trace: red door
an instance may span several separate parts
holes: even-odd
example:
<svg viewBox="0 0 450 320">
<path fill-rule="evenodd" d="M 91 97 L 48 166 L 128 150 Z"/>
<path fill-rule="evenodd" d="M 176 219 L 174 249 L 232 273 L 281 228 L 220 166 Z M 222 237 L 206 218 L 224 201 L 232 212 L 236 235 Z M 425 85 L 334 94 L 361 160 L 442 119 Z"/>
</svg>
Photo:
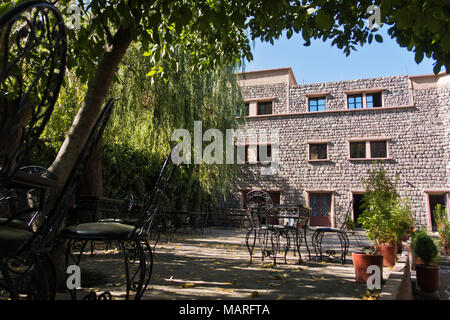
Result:
<svg viewBox="0 0 450 320">
<path fill-rule="evenodd" d="M 310 226 L 331 226 L 331 221 L 330 217 L 331 209 L 331 193 L 309 193 L 309 205 L 312 210 L 310 218 Z"/>
</svg>

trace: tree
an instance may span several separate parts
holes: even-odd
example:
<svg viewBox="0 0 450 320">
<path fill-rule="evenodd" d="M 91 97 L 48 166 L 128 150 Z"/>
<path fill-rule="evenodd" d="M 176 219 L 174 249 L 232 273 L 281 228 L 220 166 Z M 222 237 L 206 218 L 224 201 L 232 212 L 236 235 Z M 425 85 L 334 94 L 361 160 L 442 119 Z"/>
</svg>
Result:
<svg viewBox="0 0 450 320">
<path fill-rule="evenodd" d="M 166 76 L 152 78 L 145 75 L 152 65 L 147 59 L 143 59 L 139 45 L 132 45 L 125 56 L 119 69 L 116 74 L 118 79 L 111 87 L 110 95 L 124 97 L 116 102 L 116 106 L 103 136 L 103 169 L 98 172 L 87 175 L 87 180 L 92 180 L 92 174 L 98 174 L 95 180 L 104 179 L 104 196 L 120 198 L 131 192 L 138 199 L 143 199 L 153 186 L 153 179 L 159 172 L 162 162 L 170 150 L 172 132 L 178 128 L 188 129 L 193 138 L 194 121 L 202 121 L 203 131 L 213 128 L 225 133 L 226 129 L 237 129 L 239 122 L 235 115 L 244 106 L 235 75 L 236 69 L 229 65 L 223 65 L 219 63 L 217 67 L 202 71 L 193 72 L 191 59 L 188 52 L 179 51 L 177 58 L 177 69 L 169 63 L 162 64 Z M 173 188 L 181 190 L 174 195 L 181 195 L 185 204 L 191 204 L 191 199 L 197 199 L 196 205 L 200 206 L 203 199 L 217 200 L 217 194 L 223 194 L 232 183 L 237 165 L 205 164 L 198 165 L 192 164 L 183 166 L 172 181 Z M 70 85 L 63 88 L 50 121 L 42 137 L 47 146 L 34 153 L 30 163 L 48 166 L 49 156 L 53 159 L 70 128 L 71 121 L 80 107 L 79 98 L 85 94 L 86 88 L 71 70 L 68 74 Z M 80 195 L 91 190 L 80 187 Z M 97 169 L 101 167 L 102 161 L 96 161 Z M 223 158 L 225 159 L 226 146 L 223 144 Z M 204 147 L 210 143 L 205 141 Z"/>
<path fill-rule="evenodd" d="M 156 175 L 159 171 L 161 162 L 170 151 L 172 131 L 179 128 L 187 129 L 194 138 L 194 121 L 202 121 L 203 132 L 213 127 L 224 133 L 226 129 L 237 129 L 239 123 L 236 117 L 236 112 L 244 106 L 235 75 L 234 66 L 218 63 L 217 67 L 202 71 L 193 71 L 191 58 L 188 52 L 181 50 L 177 53 L 177 68 L 168 63 L 161 64 L 165 71 L 165 77 L 148 78 L 144 72 L 149 69 L 148 61 L 141 59 L 138 46 L 132 46 L 123 61 L 123 65 L 118 72 L 120 83 L 113 85 L 112 90 L 115 95 L 123 96 L 111 118 L 110 125 L 105 133 L 105 144 L 124 145 L 125 150 L 130 149 L 143 152 Z M 172 185 L 179 190 L 176 195 L 181 195 L 186 205 L 190 204 L 192 199 L 198 199 L 194 203 L 200 208 L 203 199 L 217 193 L 224 193 L 231 184 L 237 171 L 237 165 L 219 164 L 215 163 L 207 165 L 203 163 L 199 165 L 191 164 L 181 166 L 176 178 L 172 179 Z M 127 180 L 119 176 L 124 173 L 117 172 L 113 175 L 105 176 L 108 181 L 107 185 L 127 184 Z M 138 195 L 143 196 L 149 191 L 150 184 Z M 223 141 L 223 159 L 226 151 L 225 141 Z M 203 147 L 211 143 L 205 142 Z M 150 181 L 142 181 L 144 185 Z"/>
<path fill-rule="evenodd" d="M 247 0 L 243 1 L 233 0 L 224 1 L 214 0 L 203 1 L 185 0 L 179 1 L 157 0 L 98 0 L 86 1 L 80 0 L 78 4 L 82 12 L 80 30 L 73 29 L 68 31 L 70 47 L 68 67 L 74 69 L 77 75 L 88 83 L 87 93 L 72 125 L 71 129 L 50 169 L 57 178 L 60 184 L 64 182 L 96 118 L 114 80 L 116 71 L 131 43 L 140 43 L 147 52 L 146 57 L 154 64 L 148 75 L 161 74 L 161 60 L 176 63 L 176 47 L 189 48 L 195 68 L 204 69 L 211 67 L 218 61 L 233 61 L 252 58 L 247 36 L 247 30 L 252 39 L 259 38 L 273 43 L 285 30 L 288 37 L 301 32 L 307 46 L 312 39 L 333 39 L 332 43 L 343 50 L 347 55 L 359 45 L 375 40 L 381 42 L 383 38 L 366 27 L 367 8 L 374 3 L 381 7 L 381 21 L 390 27 L 388 32 L 400 45 L 416 52 L 416 61 L 420 62 L 425 55 L 436 60 L 434 72 L 438 72 L 444 64 L 447 69 L 450 64 L 450 19 L 448 1 L 440 0 L 419 1 L 383 0 L 376 1 L 366 0 L 357 1 L 349 0 L 326 1 L 322 0 L 297 1 Z M 55 2 L 64 13 L 72 3 L 68 0 L 60 0 Z M 12 1 L 3 1 L 7 6 Z"/>
</svg>

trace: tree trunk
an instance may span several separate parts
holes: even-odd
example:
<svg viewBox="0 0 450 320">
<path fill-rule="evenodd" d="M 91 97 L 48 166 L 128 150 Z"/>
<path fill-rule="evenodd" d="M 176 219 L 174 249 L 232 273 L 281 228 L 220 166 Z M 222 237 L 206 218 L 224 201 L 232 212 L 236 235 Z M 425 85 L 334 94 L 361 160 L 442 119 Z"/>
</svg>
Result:
<svg viewBox="0 0 450 320">
<path fill-rule="evenodd" d="M 52 206 L 58 197 L 62 187 L 67 179 L 88 136 L 90 131 L 93 127 L 102 107 L 116 71 L 131 42 L 131 37 L 128 31 L 120 27 L 113 38 L 112 45 L 105 53 L 97 68 L 93 77 L 88 86 L 88 90 L 82 105 L 76 116 L 74 121 L 68 134 L 54 161 L 49 169 L 50 173 L 57 181 L 58 186 L 54 191 L 49 199 L 48 205 Z M 58 266 L 64 266 L 57 269 L 56 274 L 59 288 L 65 288 L 65 272 L 64 251 L 62 247 L 58 247 L 51 253 L 52 257 Z M 95 178 L 91 175 L 85 175 L 86 179 L 90 179 L 98 186 L 102 181 Z M 90 163 L 94 163 L 92 168 L 95 172 L 95 156 Z M 96 176 L 101 175 L 101 171 L 97 171 Z M 101 141 L 97 148 L 101 148 Z"/>
<path fill-rule="evenodd" d="M 101 197 L 103 194 L 102 164 L 102 138 L 101 136 L 92 153 L 91 154 L 85 169 L 77 191 L 77 197 L 88 196 Z M 95 211 L 90 212 L 86 212 L 79 210 L 77 215 L 84 215 L 77 217 L 79 222 L 92 222 L 97 221 L 102 218 L 101 212 Z"/>
<path fill-rule="evenodd" d="M 128 31 L 120 27 L 113 38 L 111 47 L 106 51 L 95 72 L 94 76 L 90 82 L 88 88 L 85 98 L 81 107 L 77 114 L 69 132 L 56 158 L 49 169 L 52 176 L 56 179 L 60 188 L 67 179 L 86 140 L 88 135 L 94 124 L 98 116 L 112 82 L 115 73 L 131 42 L 131 37 Z"/>
<path fill-rule="evenodd" d="M 85 171 L 80 183 L 77 194 L 81 196 L 84 195 L 95 196 L 99 197 L 103 195 L 103 188 L 102 165 L 102 140 L 101 136 L 98 142 L 90 156 L 90 158 L 85 169 Z"/>
</svg>

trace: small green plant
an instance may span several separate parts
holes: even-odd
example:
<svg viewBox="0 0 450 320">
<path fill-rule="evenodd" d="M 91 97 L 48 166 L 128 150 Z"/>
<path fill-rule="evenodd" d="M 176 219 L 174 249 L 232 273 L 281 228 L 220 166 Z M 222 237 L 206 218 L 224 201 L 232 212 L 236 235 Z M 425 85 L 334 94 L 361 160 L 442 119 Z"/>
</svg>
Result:
<svg viewBox="0 0 450 320">
<path fill-rule="evenodd" d="M 356 224 L 349 216 L 345 222 L 345 225 L 346 229 L 350 231 L 355 229 L 356 228 Z"/>
<path fill-rule="evenodd" d="M 387 175 L 386 170 L 375 162 L 374 167 L 368 171 L 369 176 L 368 179 L 362 179 L 365 189 L 362 206 L 363 212 L 358 221 L 365 230 L 369 238 L 379 244 L 397 243 L 411 228 L 414 224 L 414 219 L 408 201 L 408 197 L 401 199 L 397 192 L 397 188 L 398 176 L 394 182 Z"/>
<path fill-rule="evenodd" d="M 444 247 L 449 245 L 450 243 L 450 224 L 448 219 L 447 212 L 446 208 L 442 208 L 442 204 L 437 204 L 433 212 L 433 214 L 437 228 L 441 241 L 441 243 Z"/>
<path fill-rule="evenodd" d="M 398 237 L 397 241 L 401 241 L 406 235 L 406 237 L 411 234 L 411 230 L 414 226 L 415 222 L 410 205 L 409 204 L 409 199 L 407 195 L 405 198 L 401 199 L 398 198 L 394 203 L 392 209 L 392 217 L 396 226 L 396 232 Z"/>
<path fill-rule="evenodd" d="M 366 246 L 362 248 L 362 252 L 363 250 L 364 254 L 369 255 L 374 255 L 379 254 L 380 248 L 378 247 L 370 246 Z"/>
<path fill-rule="evenodd" d="M 411 241 L 411 246 L 414 251 L 415 251 L 416 243 L 418 238 L 422 237 L 427 235 L 427 233 L 425 229 L 422 228 L 417 230 L 412 234 Z"/>
<path fill-rule="evenodd" d="M 412 246 L 416 256 L 422 260 L 425 265 L 431 265 L 433 264 L 438 260 L 439 252 L 436 245 L 430 236 L 424 231 L 419 231 L 414 234 L 412 241 Z"/>
</svg>

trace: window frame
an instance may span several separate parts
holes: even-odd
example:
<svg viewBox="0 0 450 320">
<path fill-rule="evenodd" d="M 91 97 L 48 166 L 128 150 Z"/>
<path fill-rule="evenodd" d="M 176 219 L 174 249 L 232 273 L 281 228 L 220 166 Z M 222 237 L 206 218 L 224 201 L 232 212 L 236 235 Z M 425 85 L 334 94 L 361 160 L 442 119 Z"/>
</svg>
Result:
<svg viewBox="0 0 450 320">
<path fill-rule="evenodd" d="M 307 144 L 307 161 L 310 162 L 321 162 L 330 161 L 329 154 L 329 141 L 324 141 L 320 140 L 322 141 L 308 141 Z M 326 149 L 326 158 L 322 159 L 311 159 L 311 145 L 325 145 Z"/>
<path fill-rule="evenodd" d="M 307 110 L 309 112 L 320 112 L 327 111 L 327 100 L 326 96 L 310 96 L 312 97 L 308 97 L 308 101 Z M 316 106 L 317 110 L 311 110 L 311 102 L 316 100 L 317 104 Z M 319 104 L 319 100 L 323 100 L 324 102 L 324 106 L 323 104 L 324 109 L 323 110 L 319 110 L 320 105 Z"/>
<path fill-rule="evenodd" d="M 269 115 L 273 115 L 274 113 L 274 101 L 272 100 L 260 100 L 256 102 L 256 115 L 258 116 Z M 260 112 L 259 106 L 260 108 L 260 104 L 267 104 L 270 103 L 271 105 L 271 113 L 260 113 L 259 110 Z"/>
<path fill-rule="evenodd" d="M 364 93 L 365 99 L 366 108 L 368 109 L 379 108 L 383 107 L 383 96 L 382 91 L 376 91 L 374 92 L 370 92 Z M 381 95 L 380 96 L 379 100 L 380 104 L 379 106 L 375 106 L 374 103 L 375 99 L 374 101 L 373 96 L 377 94 Z M 368 97 L 372 97 L 372 106 L 369 107 L 368 104 L 369 104 L 368 99 Z"/>
<path fill-rule="evenodd" d="M 373 89 L 352 90 L 348 91 L 344 91 L 345 95 L 346 95 L 347 105 L 347 109 L 350 110 L 373 109 L 378 108 L 383 108 L 384 106 L 384 96 L 383 92 L 387 90 L 384 88 L 371 88 Z M 360 108 L 350 108 L 349 97 L 353 97 L 351 96 L 362 96 L 362 107 Z M 375 106 L 369 107 L 368 106 L 367 97 L 373 95 L 376 94 L 380 94 L 380 106 L 374 107 Z"/>
<path fill-rule="evenodd" d="M 256 162 L 259 163 L 265 164 L 272 163 L 273 159 L 273 153 L 272 144 L 268 143 L 269 144 L 260 144 L 256 145 Z M 261 161 L 260 158 L 259 152 L 260 148 L 260 146 L 263 146 L 270 147 L 270 159 L 268 160 Z"/>
<path fill-rule="evenodd" d="M 367 149 L 367 141 L 349 141 L 349 159 L 357 160 L 364 159 L 368 159 L 367 154 L 368 156 Z M 364 157 L 352 157 L 352 144 L 364 144 Z"/>
<path fill-rule="evenodd" d="M 348 160 L 355 161 L 367 160 L 371 161 L 376 160 L 391 160 L 392 158 L 390 155 L 389 149 L 389 145 L 391 140 L 392 139 L 387 137 L 385 138 L 357 138 L 349 139 L 347 140 L 348 146 Z M 351 143 L 365 143 L 365 157 L 363 158 L 355 158 L 351 157 Z M 371 143 L 374 142 L 385 142 L 386 156 L 384 157 L 372 157 L 372 147 Z"/>
<path fill-rule="evenodd" d="M 362 109 L 364 108 L 364 96 L 361 92 L 360 94 L 348 94 L 347 97 L 347 107 L 349 110 L 353 110 Z M 356 98 L 360 98 L 359 97 L 361 98 L 361 107 L 359 108 L 356 107 L 357 101 L 356 103 Z M 355 99 L 354 104 L 353 102 L 354 106 L 353 108 L 350 108 L 350 100 L 351 98 Z"/>
</svg>

